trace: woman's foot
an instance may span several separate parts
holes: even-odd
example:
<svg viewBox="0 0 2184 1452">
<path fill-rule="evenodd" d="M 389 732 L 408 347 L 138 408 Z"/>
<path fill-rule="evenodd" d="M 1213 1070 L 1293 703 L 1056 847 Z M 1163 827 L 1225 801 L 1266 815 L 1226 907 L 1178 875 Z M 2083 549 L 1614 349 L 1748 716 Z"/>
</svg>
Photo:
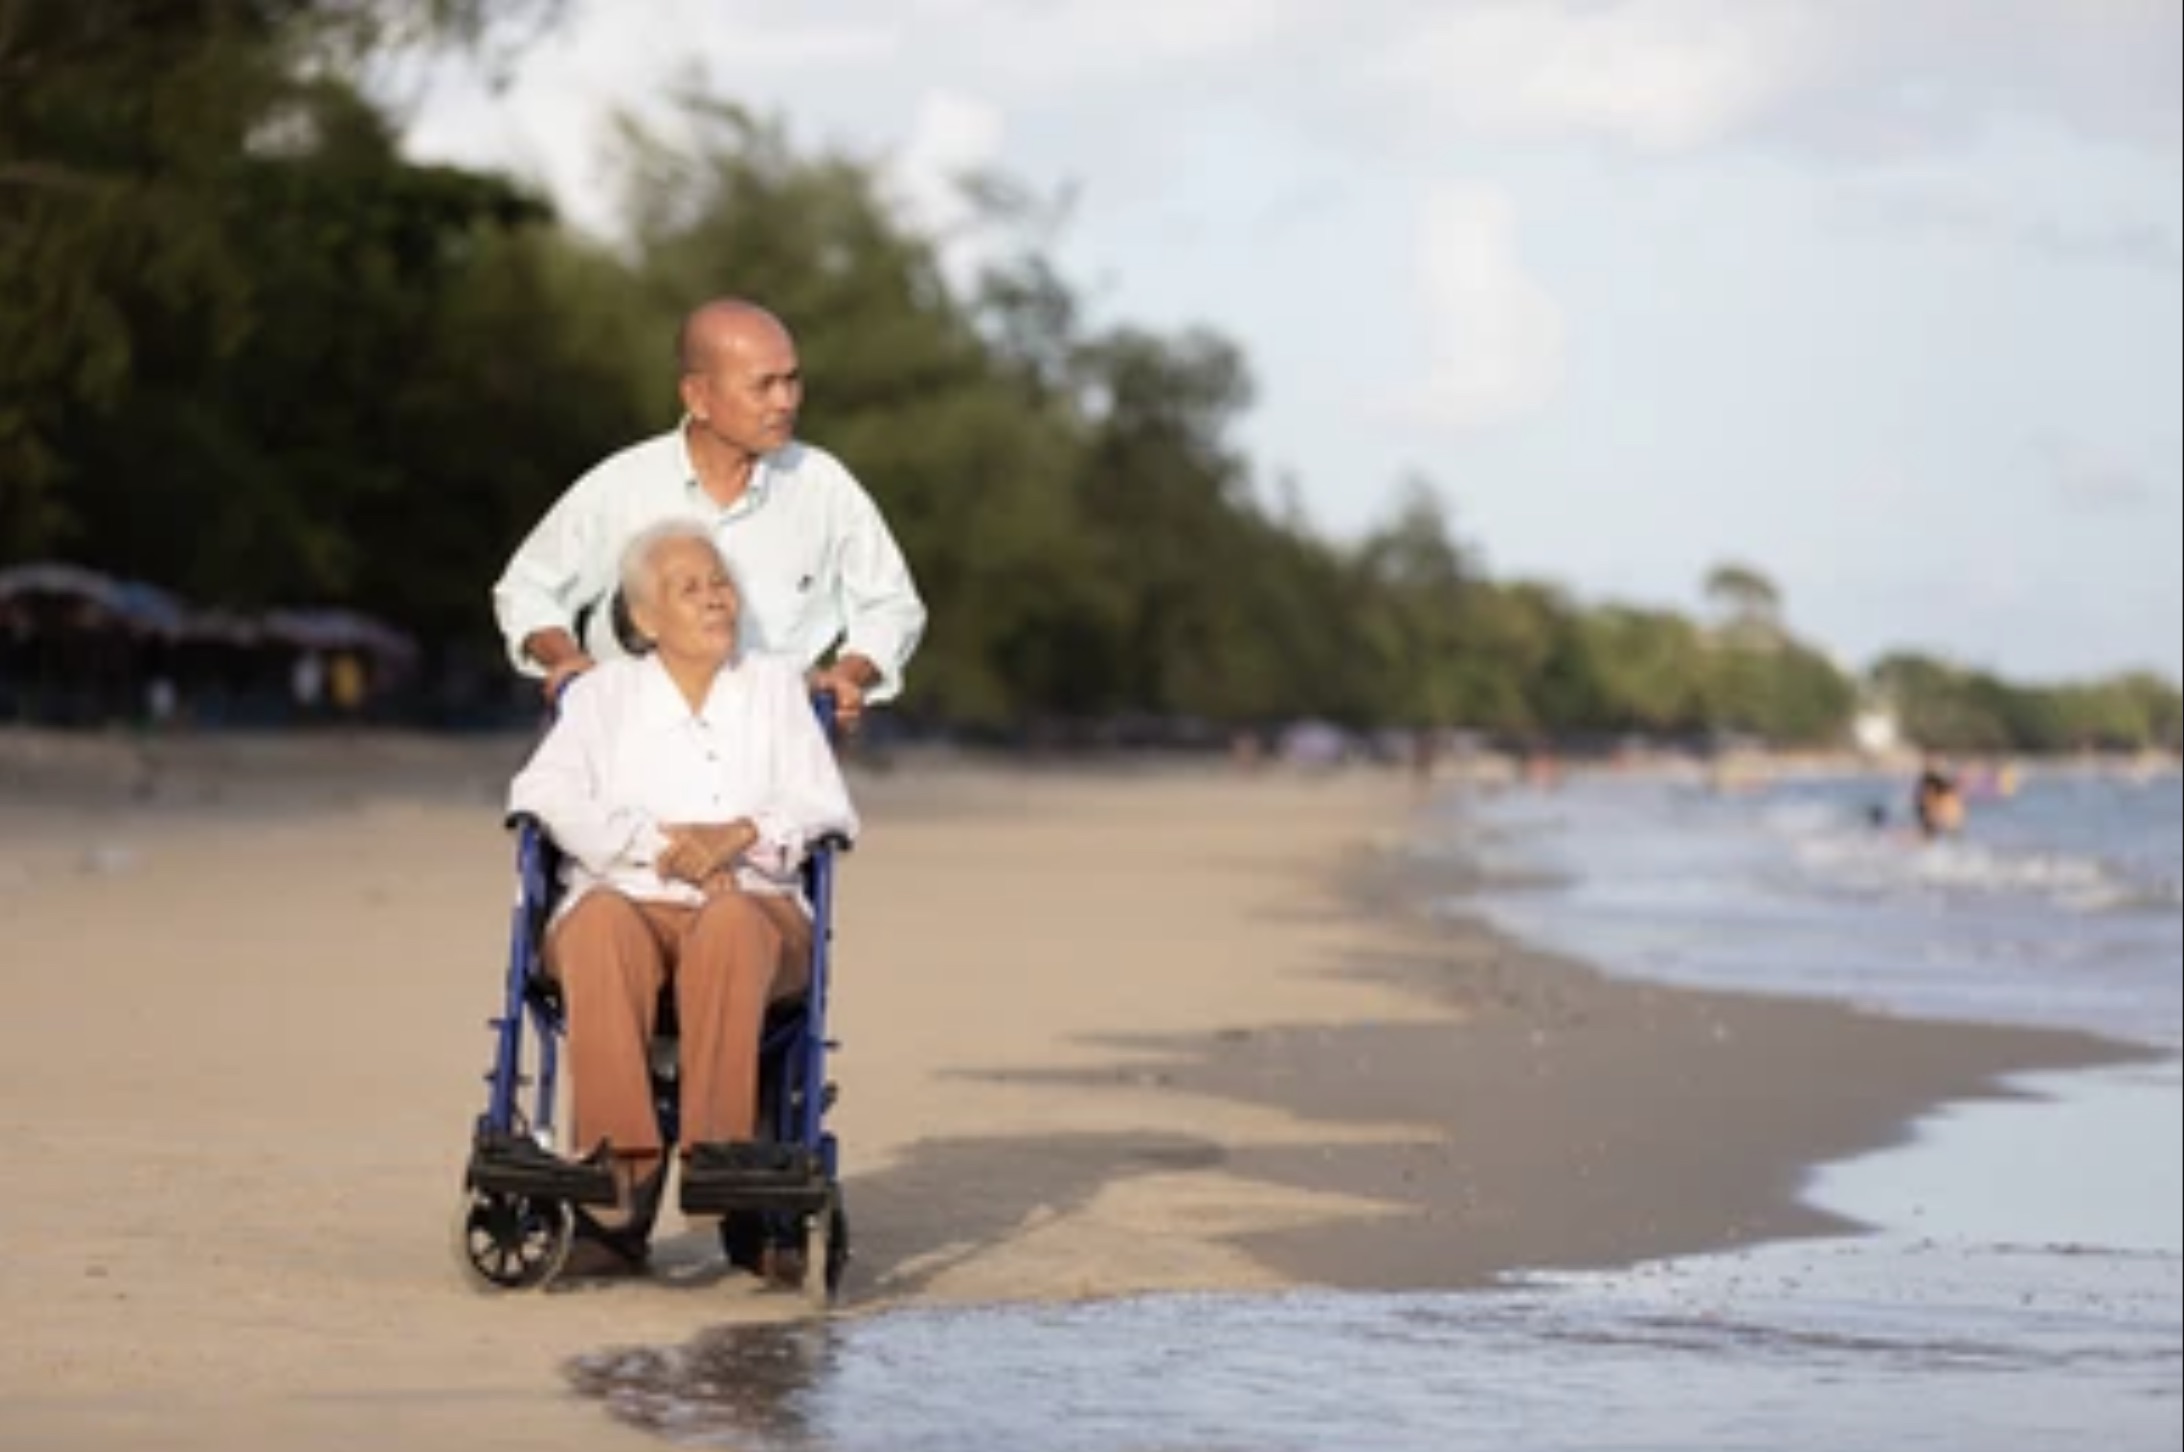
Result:
<svg viewBox="0 0 2184 1452">
<path fill-rule="evenodd" d="M 577 1273 L 603 1274 L 643 1270 L 649 1256 L 649 1236 L 656 1221 L 666 1179 L 666 1161 L 658 1151 L 640 1155 L 615 1155 L 613 1167 L 618 1193 L 617 1203 L 611 1207 L 577 1207 L 575 1211 L 575 1244 L 571 1263 L 589 1246 L 600 1252 L 581 1255 L 588 1268 Z M 588 1269 L 595 1262 L 599 1269 Z"/>
</svg>

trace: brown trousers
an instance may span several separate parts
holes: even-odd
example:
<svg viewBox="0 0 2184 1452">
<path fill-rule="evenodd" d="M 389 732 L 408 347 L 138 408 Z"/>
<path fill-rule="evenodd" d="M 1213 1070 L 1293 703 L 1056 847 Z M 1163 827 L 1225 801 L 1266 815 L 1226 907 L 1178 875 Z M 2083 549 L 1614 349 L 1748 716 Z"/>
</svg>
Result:
<svg viewBox="0 0 2184 1452">
<path fill-rule="evenodd" d="M 610 889 L 593 888 L 548 933 L 547 968 L 561 983 L 566 1009 L 572 1089 L 572 1149 L 584 1154 L 604 1137 L 621 1156 L 657 1156 L 663 1148 L 651 1087 L 648 1054 L 664 984 L 672 982 L 679 1034 L 680 1136 L 683 1143 L 752 1139 L 756 1128 L 759 1040 L 769 1003 L 798 994 L 808 985 L 811 924 L 793 899 L 728 891 L 698 907 L 636 900 Z"/>
</svg>

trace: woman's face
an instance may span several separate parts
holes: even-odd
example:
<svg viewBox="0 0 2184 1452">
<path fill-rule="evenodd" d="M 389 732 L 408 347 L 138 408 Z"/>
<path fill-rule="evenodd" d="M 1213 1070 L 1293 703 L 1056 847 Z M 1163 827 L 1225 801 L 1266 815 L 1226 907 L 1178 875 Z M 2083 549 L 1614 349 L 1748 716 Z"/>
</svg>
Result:
<svg viewBox="0 0 2184 1452">
<path fill-rule="evenodd" d="M 710 544 L 694 539 L 672 539 L 660 545 L 654 554 L 650 598 L 631 602 L 631 619 L 667 660 L 721 663 L 734 654 L 739 603 L 724 564 Z"/>
</svg>

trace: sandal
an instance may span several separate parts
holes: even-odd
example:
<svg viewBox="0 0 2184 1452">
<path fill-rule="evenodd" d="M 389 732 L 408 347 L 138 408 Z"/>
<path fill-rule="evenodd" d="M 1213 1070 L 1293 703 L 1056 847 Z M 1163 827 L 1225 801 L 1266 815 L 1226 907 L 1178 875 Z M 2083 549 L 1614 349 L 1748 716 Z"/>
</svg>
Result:
<svg viewBox="0 0 2184 1452">
<path fill-rule="evenodd" d="M 649 1258 L 649 1240 L 664 1193 L 667 1165 L 663 1156 L 649 1175 L 639 1177 L 632 1174 L 629 1160 L 617 1160 L 613 1170 L 622 1190 L 615 1208 L 595 1210 L 574 1205 L 574 1240 L 580 1245 L 590 1244 L 605 1250 L 624 1270 L 643 1270 Z"/>
</svg>

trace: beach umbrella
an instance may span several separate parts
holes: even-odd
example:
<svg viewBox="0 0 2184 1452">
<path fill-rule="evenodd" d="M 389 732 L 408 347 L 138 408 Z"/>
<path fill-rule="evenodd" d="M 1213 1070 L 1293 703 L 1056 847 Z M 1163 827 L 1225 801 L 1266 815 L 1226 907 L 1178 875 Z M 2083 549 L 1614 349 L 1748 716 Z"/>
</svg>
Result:
<svg viewBox="0 0 2184 1452">
<path fill-rule="evenodd" d="M 174 637 L 184 632 L 189 612 L 180 598 L 165 590 L 141 581 L 122 581 L 115 585 L 115 611 L 132 627 L 140 631 Z"/>
<path fill-rule="evenodd" d="M 117 582 L 105 575 L 82 566 L 58 561 L 36 561 L 0 569 L 0 599 L 34 596 L 64 597 L 84 601 L 116 615 L 123 614 L 121 590 Z"/>
<path fill-rule="evenodd" d="M 183 621 L 180 632 L 183 638 L 195 641 L 205 641 L 236 646 L 256 645 L 265 635 L 262 625 L 256 618 L 222 608 L 190 612 Z"/>
<path fill-rule="evenodd" d="M 262 621 L 266 635 L 309 649 L 324 650 L 358 649 L 376 655 L 390 663 L 407 664 L 414 661 L 419 651 L 414 639 L 387 623 L 360 612 L 333 607 L 278 609 L 267 614 Z"/>
</svg>

